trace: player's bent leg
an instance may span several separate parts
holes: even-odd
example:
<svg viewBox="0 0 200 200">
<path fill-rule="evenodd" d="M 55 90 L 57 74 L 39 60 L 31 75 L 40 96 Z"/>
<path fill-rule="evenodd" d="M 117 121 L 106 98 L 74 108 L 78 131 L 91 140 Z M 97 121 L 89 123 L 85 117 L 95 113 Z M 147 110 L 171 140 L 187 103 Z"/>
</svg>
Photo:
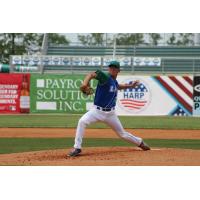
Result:
<svg viewBox="0 0 200 200">
<path fill-rule="evenodd" d="M 127 141 L 136 145 L 144 150 L 150 150 L 150 148 L 147 144 L 143 142 L 142 138 L 136 136 L 124 130 L 124 129 L 118 117 L 114 114 L 113 116 L 106 120 L 106 123 L 116 132 L 118 136 Z"/>
</svg>

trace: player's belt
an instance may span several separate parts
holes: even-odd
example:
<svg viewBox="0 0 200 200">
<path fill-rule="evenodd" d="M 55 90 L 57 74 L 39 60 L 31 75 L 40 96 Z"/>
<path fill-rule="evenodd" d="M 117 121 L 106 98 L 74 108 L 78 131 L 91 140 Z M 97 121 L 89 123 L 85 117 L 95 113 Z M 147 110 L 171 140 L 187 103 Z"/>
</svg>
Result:
<svg viewBox="0 0 200 200">
<path fill-rule="evenodd" d="M 104 108 L 97 106 L 96 108 L 99 110 L 108 112 L 114 110 L 115 108 L 116 107 L 108 108 Z"/>
</svg>

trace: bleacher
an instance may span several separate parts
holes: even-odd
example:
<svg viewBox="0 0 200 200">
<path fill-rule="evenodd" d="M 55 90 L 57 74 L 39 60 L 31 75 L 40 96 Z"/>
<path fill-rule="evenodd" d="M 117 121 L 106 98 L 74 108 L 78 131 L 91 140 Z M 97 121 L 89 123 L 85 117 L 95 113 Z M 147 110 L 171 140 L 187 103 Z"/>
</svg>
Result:
<svg viewBox="0 0 200 200">
<path fill-rule="evenodd" d="M 129 56 L 146 56 L 153 57 L 151 56 L 160 57 L 175 57 L 173 56 L 182 57 L 200 57 L 200 47 L 117 47 L 116 50 L 116 55 Z M 99 56 L 112 55 L 113 53 L 113 47 L 92 47 L 72 46 L 56 46 L 48 45 L 47 55 L 69 55 L 74 56 L 79 55 L 85 56 L 89 55 L 94 56 Z"/>
<path fill-rule="evenodd" d="M 139 47 L 134 46 L 130 47 L 125 47 L 121 46 L 116 48 L 116 56 L 143 57 L 161 57 L 162 61 L 161 66 L 127 66 L 122 67 L 122 72 L 145 73 L 153 73 L 151 74 L 160 73 L 164 74 L 167 73 L 189 73 L 191 74 L 196 73 L 200 73 L 200 47 L 171 47 L 166 46 L 160 47 L 161 46 L 151 47 Z M 109 56 L 113 56 L 113 47 L 96 47 L 74 46 L 59 46 L 49 45 L 47 51 L 47 55 L 76 56 L 102 56 L 100 57 Z M 50 72 L 55 70 L 59 71 L 78 72 L 91 71 L 96 70 L 97 66 L 44 66 L 44 71 Z M 100 68 L 105 69 L 105 66 Z"/>
<path fill-rule="evenodd" d="M 113 53 L 113 47 L 92 47 L 74 46 L 49 46 L 48 49 L 47 54 L 50 55 L 63 55 L 80 56 L 89 56 L 87 55 L 94 56 L 101 56 L 112 55 Z M 116 54 L 119 55 L 128 56 L 132 56 L 133 54 L 134 49 L 132 48 L 122 48 L 122 47 L 116 49 Z"/>
<path fill-rule="evenodd" d="M 137 47 L 135 50 L 135 56 L 147 56 L 168 57 L 200 57 L 200 47 Z"/>
</svg>

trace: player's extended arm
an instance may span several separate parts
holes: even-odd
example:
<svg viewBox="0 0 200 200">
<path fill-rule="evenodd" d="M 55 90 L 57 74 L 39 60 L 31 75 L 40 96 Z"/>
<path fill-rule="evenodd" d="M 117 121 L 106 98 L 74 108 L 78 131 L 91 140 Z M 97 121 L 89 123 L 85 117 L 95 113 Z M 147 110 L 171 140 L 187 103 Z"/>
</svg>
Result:
<svg viewBox="0 0 200 200">
<path fill-rule="evenodd" d="M 137 81 L 135 81 L 130 84 L 119 84 L 119 89 L 118 87 L 119 90 L 123 89 L 134 88 L 140 84 L 139 81 L 135 80 Z"/>
</svg>

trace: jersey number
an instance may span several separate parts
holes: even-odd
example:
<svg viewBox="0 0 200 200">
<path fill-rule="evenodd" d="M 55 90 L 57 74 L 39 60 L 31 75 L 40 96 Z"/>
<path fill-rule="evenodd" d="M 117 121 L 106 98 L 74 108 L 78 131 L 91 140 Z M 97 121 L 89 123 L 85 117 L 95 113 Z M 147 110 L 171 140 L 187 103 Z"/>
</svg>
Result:
<svg viewBox="0 0 200 200">
<path fill-rule="evenodd" d="M 113 86 L 110 86 L 110 92 L 116 92 L 117 90 L 117 88 Z"/>
</svg>

